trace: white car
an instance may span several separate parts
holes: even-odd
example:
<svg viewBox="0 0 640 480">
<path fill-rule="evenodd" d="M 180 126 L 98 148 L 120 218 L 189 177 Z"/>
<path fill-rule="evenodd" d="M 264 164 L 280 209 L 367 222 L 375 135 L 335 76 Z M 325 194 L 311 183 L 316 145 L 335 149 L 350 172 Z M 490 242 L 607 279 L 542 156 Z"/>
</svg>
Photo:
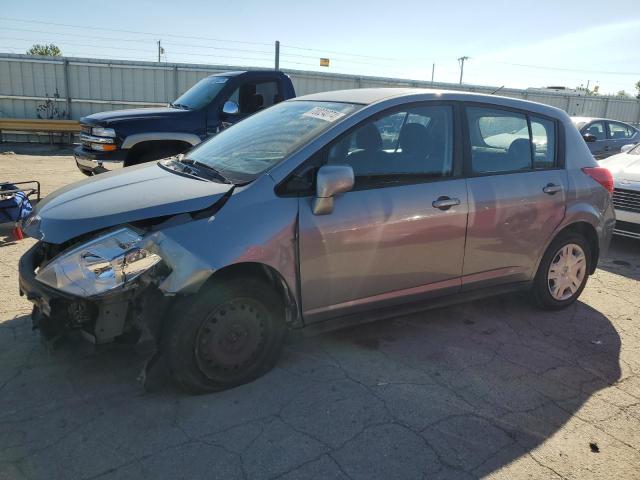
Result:
<svg viewBox="0 0 640 480">
<path fill-rule="evenodd" d="M 640 239 L 640 144 L 636 145 L 627 145 L 622 148 L 623 152 L 600 161 L 600 165 L 609 169 L 614 177 L 614 187 L 613 200 L 616 217 L 616 225 L 614 233 L 633 238 Z"/>
</svg>

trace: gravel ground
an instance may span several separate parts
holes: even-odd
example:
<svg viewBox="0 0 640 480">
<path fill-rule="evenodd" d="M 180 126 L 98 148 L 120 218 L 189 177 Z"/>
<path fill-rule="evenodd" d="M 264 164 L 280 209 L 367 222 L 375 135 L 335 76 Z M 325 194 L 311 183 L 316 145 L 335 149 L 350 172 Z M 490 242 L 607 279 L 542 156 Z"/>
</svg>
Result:
<svg viewBox="0 0 640 480">
<path fill-rule="evenodd" d="M 0 479 L 43 478 L 87 479 L 94 478 L 288 478 L 505 478 L 640 479 L 640 242 L 617 238 L 576 305 L 560 313 L 539 312 L 529 306 L 526 295 L 510 295 L 371 324 L 312 338 L 291 340 L 277 368 L 256 382 L 215 395 L 187 396 L 165 381 L 153 393 L 145 392 L 135 380 L 147 356 L 141 350 L 111 346 L 98 348 L 73 340 L 53 350 L 46 348 L 30 327 L 30 304 L 17 294 L 17 260 L 33 241 L 10 242 L 0 231 Z M 67 152 L 38 152 L 34 155 L 0 155 L 0 171 L 6 180 L 39 178 L 45 193 L 82 177 Z"/>
</svg>

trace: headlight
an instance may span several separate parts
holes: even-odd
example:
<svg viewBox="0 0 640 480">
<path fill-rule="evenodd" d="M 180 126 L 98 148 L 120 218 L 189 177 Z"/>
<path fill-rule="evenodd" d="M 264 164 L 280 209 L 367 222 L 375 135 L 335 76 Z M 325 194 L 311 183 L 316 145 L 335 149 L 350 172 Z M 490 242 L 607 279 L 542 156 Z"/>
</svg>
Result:
<svg viewBox="0 0 640 480">
<path fill-rule="evenodd" d="M 93 127 L 92 130 L 92 135 L 98 136 L 101 137 L 108 137 L 115 138 L 116 136 L 115 130 L 111 128 L 97 127 Z"/>
<path fill-rule="evenodd" d="M 139 247 L 142 237 L 132 230 L 127 228 L 123 228 L 101 236 L 61 254 L 47 265 L 38 271 L 36 277 L 38 281 L 65 292 L 85 297 L 98 295 L 120 287 L 124 286 L 155 265 L 161 260 L 159 256 Z"/>
</svg>

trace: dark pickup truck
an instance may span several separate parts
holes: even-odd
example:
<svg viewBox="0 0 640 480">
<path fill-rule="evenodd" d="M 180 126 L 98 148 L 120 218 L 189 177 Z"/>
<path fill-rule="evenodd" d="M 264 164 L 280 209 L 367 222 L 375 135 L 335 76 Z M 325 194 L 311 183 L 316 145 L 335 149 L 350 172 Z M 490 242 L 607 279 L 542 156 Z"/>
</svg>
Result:
<svg viewBox="0 0 640 480">
<path fill-rule="evenodd" d="M 168 157 L 183 152 L 225 128 L 260 110 L 295 96 L 293 84 L 288 76 L 278 71 L 240 71 L 215 74 L 202 79 L 167 107 L 119 110 L 97 113 L 81 118 L 80 146 L 75 149 L 74 154 L 77 166 L 85 174 L 92 175 L 117 168 Z"/>
</svg>

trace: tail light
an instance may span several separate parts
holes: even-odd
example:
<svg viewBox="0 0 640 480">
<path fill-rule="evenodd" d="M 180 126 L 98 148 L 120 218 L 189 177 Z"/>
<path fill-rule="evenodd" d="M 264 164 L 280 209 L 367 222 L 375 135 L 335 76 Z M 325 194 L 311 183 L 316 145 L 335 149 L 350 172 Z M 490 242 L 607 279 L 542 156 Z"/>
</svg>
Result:
<svg viewBox="0 0 640 480">
<path fill-rule="evenodd" d="M 586 167 L 581 170 L 604 187 L 612 195 L 614 188 L 614 182 L 613 177 L 611 173 L 607 168 L 601 167 Z"/>
</svg>

